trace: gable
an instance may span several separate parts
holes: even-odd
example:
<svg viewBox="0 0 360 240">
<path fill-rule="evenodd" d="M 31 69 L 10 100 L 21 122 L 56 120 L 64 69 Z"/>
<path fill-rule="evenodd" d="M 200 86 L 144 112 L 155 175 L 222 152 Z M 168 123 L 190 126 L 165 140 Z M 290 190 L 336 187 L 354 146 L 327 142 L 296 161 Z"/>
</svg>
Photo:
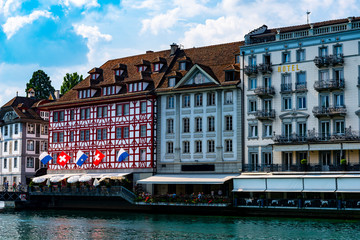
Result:
<svg viewBox="0 0 360 240">
<path fill-rule="evenodd" d="M 212 83 L 214 84 L 221 85 L 214 79 L 205 71 L 198 65 L 194 65 L 188 72 L 178 83 L 175 87 L 176 88 L 182 86 L 186 86 L 190 85 L 192 86 L 196 85 L 200 85 Z"/>
</svg>

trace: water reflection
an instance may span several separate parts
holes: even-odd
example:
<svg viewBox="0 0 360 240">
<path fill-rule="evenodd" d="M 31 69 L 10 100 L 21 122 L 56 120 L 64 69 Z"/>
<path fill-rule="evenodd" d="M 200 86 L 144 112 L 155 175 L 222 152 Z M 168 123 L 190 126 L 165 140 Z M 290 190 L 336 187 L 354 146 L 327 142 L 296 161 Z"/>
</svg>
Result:
<svg viewBox="0 0 360 240">
<path fill-rule="evenodd" d="M 360 234 L 360 221 L 329 220 L 299 219 L 256 218 L 209 216 L 173 215 L 156 215 L 132 213 L 90 211 L 69 211 L 60 210 L 56 211 L 36 211 L 6 212 L 0 213 L 0 239 L 295 239 L 353 239 Z"/>
</svg>

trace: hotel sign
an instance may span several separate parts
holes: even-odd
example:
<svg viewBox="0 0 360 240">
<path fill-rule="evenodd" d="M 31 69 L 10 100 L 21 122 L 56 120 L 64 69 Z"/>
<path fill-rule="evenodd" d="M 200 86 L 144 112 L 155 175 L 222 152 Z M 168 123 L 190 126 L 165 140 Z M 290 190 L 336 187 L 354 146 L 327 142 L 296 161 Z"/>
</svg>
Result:
<svg viewBox="0 0 360 240">
<path fill-rule="evenodd" d="M 292 72 L 296 71 L 300 71 L 299 67 L 298 69 L 298 64 L 294 65 L 280 66 L 278 68 L 278 72 L 288 72 L 292 71 Z"/>
</svg>

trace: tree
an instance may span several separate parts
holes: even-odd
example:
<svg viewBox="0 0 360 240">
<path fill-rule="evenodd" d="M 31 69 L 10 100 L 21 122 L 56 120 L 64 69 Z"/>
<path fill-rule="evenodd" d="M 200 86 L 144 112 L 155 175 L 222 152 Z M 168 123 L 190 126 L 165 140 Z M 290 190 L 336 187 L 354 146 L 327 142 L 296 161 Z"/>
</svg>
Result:
<svg viewBox="0 0 360 240">
<path fill-rule="evenodd" d="M 60 89 L 60 94 L 62 95 L 69 91 L 72 88 L 76 85 L 83 80 L 83 76 L 81 75 L 79 76 L 76 71 L 75 73 L 70 74 L 68 73 L 67 72 L 64 78 L 64 80 Z"/>
<path fill-rule="evenodd" d="M 31 79 L 29 81 L 26 85 L 26 94 L 30 88 L 33 88 L 35 92 L 35 97 L 39 99 L 48 99 L 48 98 L 52 92 L 53 93 L 55 90 L 51 83 L 50 77 L 43 71 L 41 70 L 37 70 L 39 71 L 34 72 Z"/>
</svg>

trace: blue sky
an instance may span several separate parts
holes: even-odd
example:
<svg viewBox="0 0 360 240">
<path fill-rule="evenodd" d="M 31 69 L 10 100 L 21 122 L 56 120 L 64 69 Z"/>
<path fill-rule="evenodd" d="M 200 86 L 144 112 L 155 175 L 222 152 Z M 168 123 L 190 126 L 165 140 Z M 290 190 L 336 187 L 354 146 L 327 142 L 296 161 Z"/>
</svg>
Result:
<svg viewBox="0 0 360 240">
<path fill-rule="evenodd" d="M 174 42 L 182 45 L 186 48 L 243 40 L 243 36 L 251 30 L 265 24 L 272 28 L 302 24 L 306 23 L 306 10 L 311 11 L 310 22 L 315 22 L 354 16 L 360 16 L 360 0 L 290 0 L 286 1 L 274 0 L 146 0 L 30 0 L 0 0 L 0 106 L 15 96 L 18 90 L 19 95 L 25 95 L 24 89 L 33 72 L 42 69 L 49 75 L 55 88 L 59 89 L 66 73 L 77 72 L 86 76 L 88 71 L 94 67 L 98 67 L 110 59 L 143 53 L 147 50 L 160 50 L 169 48 L 170 44 Z"/>
</svg>

